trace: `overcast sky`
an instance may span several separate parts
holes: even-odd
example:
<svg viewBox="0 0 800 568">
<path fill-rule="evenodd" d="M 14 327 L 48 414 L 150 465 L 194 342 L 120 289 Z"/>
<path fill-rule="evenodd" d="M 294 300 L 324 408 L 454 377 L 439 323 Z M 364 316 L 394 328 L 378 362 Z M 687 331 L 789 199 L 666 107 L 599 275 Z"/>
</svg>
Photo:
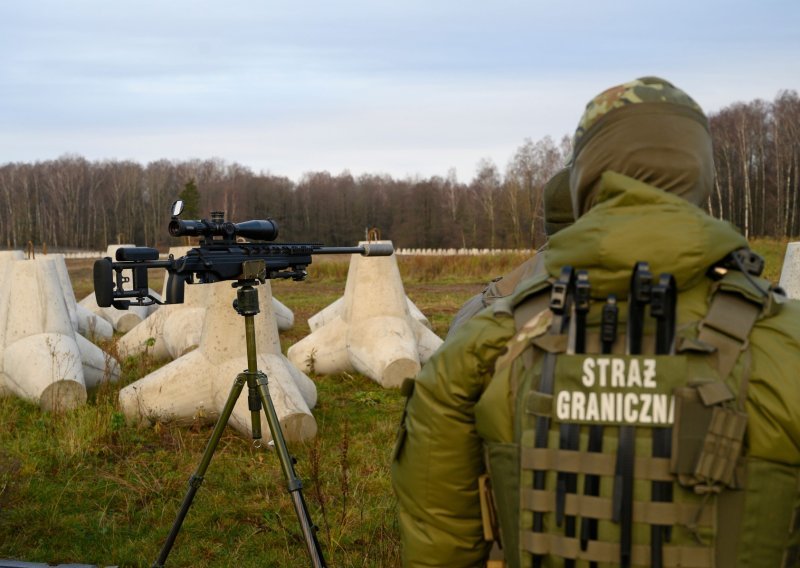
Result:
<svg viewBox="0 0 800 568">
<path fill-rule="evenodd" d="M 661 75 L 687 91 L 710 113 L 733 102 L 774 98 L 780 89 L 800 89 L 800 0 L 673 0 L 669 2 L 458 0 L 343 0 L 323 2 L 260 0 L 102 0 L 0 0 L 0 162 L 49 160 L 68 153 L 92 159 L 131 159 L 143 164 L 156 159 L 219 158 L 294 179 L 311 170 L 387 173 L 395 177 L 443 175 L 454 167 L 461 181 L 470 181 L 481 158 L 491 159 L 502 169 L 523 140 L 571 134 L 586 102 L 606 87 L 643 75 Z"/>
</svg>

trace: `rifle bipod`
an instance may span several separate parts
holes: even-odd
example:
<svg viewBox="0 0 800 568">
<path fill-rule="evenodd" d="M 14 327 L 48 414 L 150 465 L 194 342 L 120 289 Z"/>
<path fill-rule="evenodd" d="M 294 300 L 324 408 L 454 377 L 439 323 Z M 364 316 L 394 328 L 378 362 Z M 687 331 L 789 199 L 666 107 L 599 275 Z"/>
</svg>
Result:
<svg viewBox="0 0 800 568">
<path fill-rule="evenodd" d="M 302 493 L 302 483 L 294 471 L 293 460 L 289 453 L 269 391 L 267 375 L 257 370 L 256 340 L 254 322 L 254 316 L 259 313 L 258 293 L 254 286 L 258 283 L 260 270 L 254 275 L 245 270 L 244 278 L 232 284 L 238 288 L 234 309 L 245 318 L 248 370 L 237 375 L 227 400 L 205 449 L 199 465 L 189 481 L 189 487 L 170 532 L 152 568 L 163 568 L 186 515 L 201 484 L 212 457 L 239 396 L 247 382 L 249 394 L 248 399 L 254 441 L 261 438 L 260 410 L 263 406 L 273 441 L 306 544 L 313 568 L 326 568 L 326 564 L 316 534 L 317 527 L 313 525 Z M 253 264 L 260 264 L 263 271 L 263 261 L 254 261 Z"/>
</svg>

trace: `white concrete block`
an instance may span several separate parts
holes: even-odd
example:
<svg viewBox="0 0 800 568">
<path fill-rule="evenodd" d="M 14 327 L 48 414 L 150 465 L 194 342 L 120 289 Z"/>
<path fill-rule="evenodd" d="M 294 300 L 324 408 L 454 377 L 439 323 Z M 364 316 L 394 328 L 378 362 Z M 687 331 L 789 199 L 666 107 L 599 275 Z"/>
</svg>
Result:
<svg viewBox="0 0 800 568">
<path fill-rule="evenodd" d="M 115 382 L 120 378 L 120 366 L 116 359 L 115 359 L 86 338 L 79 334 L 75 334 L 75 338 L 80 353 L 83 370 L 84 383 L 87 388 L 91 389 L 106 381 Z"/>
<path fill-rule="evenodd" d="M 100 316 L 92 312 L 82 305 L 76 304 L 77 329 L 80 334 L 90 339 L 103 339 L 107 340 L 112 338 L 114 330 L 112 325 L 106 320 Z"/>
<path fill-rule="evenodd" d="M 80 351 L 74 337 L 60 333 L 39 333 L 20 338 L 5 346 L 3 366 L 7 389 L 18 397 L 40 404 L 41 410 L 57 412 L 69 410 L 85 403 L 87 396 Z"/>
<path fill-rule="evenodd" d="M 788 297 L 794 299 L 800 299 L 800 242 L 792 242 L 787 245 L 781 274 L 779 284 L 786 292 Z"/>
<path fill-rule="evenodd" d="M 290 347 L 288 354 L 289 360 L 302 370 L 325 374 L 332 374 L 347 371 L 357 371 L 388 387 L 397 387 L 407 378 L 415 376 L 423 364 L 443 341 L 430 331 L 427 319 L 405 295 L 395 255 L 387 257 L 366 257 L 352 255 L 343 297 L 309 319 L 312 334 Z"/>
<path fill-rule="evenodd" d="M 273 296 L 271 300 L 273 310 L 278 328 L 281 331 L 290 330 L 294 324 L 294 314 L 288 307 L 275 298 Z"/>
<path fill-rule="evenodd" d="M 78 312 L 63 255 L 47 255 L 34 259 L 22 259 L 16 254 L 3 254 L 0 258 L 0 375 L 0 394 L 12 394 L 38 403 L 44 410 L 57 411 L 69 409 L 85 402 L 87 386 L 91 387 L 104 380 L 116 380 L 119 376 L 119 368 L 115 361 L 78 333 Z"/>
<path fill-rule="evenodd" d="M 308 324 L 312 332 L 317 330 L 334 319 L 339 316 L 344 306 L 344 297 L 341 297 L 316 314 L 312 316 L 308 319 Z M 406 297 L 408 311 L 412 318 L 416 320 L 421 324 L 429 329 L 433 329 L 428 319 L 423 313 L 410 299 Z"/>
<path fill-rule="evenodd" d="M 344 297 L 341 297 L 330 304 L 319 312 L 308 319 L 308 324 L 312 332 L 317 330 L 329 323 L 334 319 L 340 317 L 344 307 Z"/>
<path fill-rule="evenodd" d="M 92 293 L 80 301 L 79 305 L 84 307 L 92 313 L 102 318 L 111 325 L 113 329 L 122 333 L 126 333 L 132 329 L 147 317 L 148 311 L 146 307 L 137 306 L 133 306 L 126 310 L 118 310 L 112 307 L 104 308 L 98 306 L 94 293 Z"/>
<path fill-rule="evenodd" d="M 202 322 L 202 332 L 198 347 L 120 391 L 120 404 L 126 416 L 132 421 L 174 420 L 186 422 L 197 419 L 212 420 L 218 417 L 230 392 L 236 375 L 248 367 L 245 334 L 245 319 L 233 310 L 232 305 L 237 293 L 228 282 L 193 286 L 207 289 L 207 304 Z M 307 439 L 316 435 L 316 424 L 310 410 L 316 401 L 316 389 L 313 382 L 296 369 L 281 355 L 279 338 L 271 301 L 269 283 L 257 286 L 261 312 L 254 317 L 258 369 L 268 375 L 270 394 L 287 440 L 293 441 Z M 250 412 L 247 405 L 247 390 L 246 385 L 235 406 L 229 423 L 244 436 L 250 436 Z M 262 431 L 265 441 L 271 439 L 266 424 L 266 418 L 262 416 Z"/>
</svg>

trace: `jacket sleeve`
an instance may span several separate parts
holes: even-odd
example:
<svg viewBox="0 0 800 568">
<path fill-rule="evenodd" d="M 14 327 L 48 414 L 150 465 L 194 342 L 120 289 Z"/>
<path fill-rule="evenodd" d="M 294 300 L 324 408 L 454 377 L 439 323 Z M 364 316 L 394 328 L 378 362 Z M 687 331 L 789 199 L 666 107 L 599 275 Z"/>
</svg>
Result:
<svg viewBox="0 0 800 568">
<path fill-rule="evenodd" d="M 752 352 L 752 370 L 748 385 L 749 451 L 751 456 L 793 466 L 800 466 L 800 381 L 797 370 L 800 365 L 800 302 L 791 301 L 784 305 L 779 316 L 758 322 L 750 337 L 750 344 Z"/>
<path fill-rule="evenodd" d="M 478 490 L 478 476 L 484 472 L 482 443 L 475 430 L 474 407 L 490 378 L 495 360 L 515 330 L 511 316 L 493 317 L 489 308 L 464 324 L 434 355 L 417 376 L 414 391 L 408 402 L 392 465 L 392 480 L 399 502 L 399 517 L 404 563 L 408 567 L 448 566 L 453 568 L 481 565 L 488 552 L 488 544 L 483 538 Z"/>
</svg>

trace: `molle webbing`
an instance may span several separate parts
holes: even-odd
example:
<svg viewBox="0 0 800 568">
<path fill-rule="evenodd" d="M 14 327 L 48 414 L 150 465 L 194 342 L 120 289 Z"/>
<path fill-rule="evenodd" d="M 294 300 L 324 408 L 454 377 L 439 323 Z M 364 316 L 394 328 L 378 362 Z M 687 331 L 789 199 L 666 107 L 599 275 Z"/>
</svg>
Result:
<svg viewBox="0 0 800 568">
<path fill-rule="evenodd" d="M 612 294 L 608 297 L 602 311 L 600 336 L 602 354 L 610 354 L 617 339 L 618 309 L 616 296 Z M 590 541 L 598 539 L 598 520 L 587 515 L 581 518 L 580 541 L 582 550 L 586 550 Z M 603 439 L 603 427 L 599 425 L 591 425 L 589 429 L 589 434 L 587 451 L 591 453 L 602 453 Z M 600 475 L 587 474 L 584 479 L 584 495 L 591 496 L 598 496 L 600 492 Z M 592 562 L 589 568 L 596 568 L 598 563 Z"/>
<path fill-rule="evenodd" d="M 572 306 L 571 295 L 575 276 L 571 267 L 564 267 L 558 280 L 553 284 L 550 299 L 550 310 L 554 315 L 549 331 L 549 335 L 561 335 L 568 329 Z M 556 353 L 549 352 L 545 355 L 542 367 L 542 375 L 539 385 L 539 392 L 546 395 L 553 393 L 556 361 Z M 546 448 L 548 444 L 548 435 L 551 420 L 549 416 L 536 416 L 535 421 L 535 435 L 534 446 L 538 448 Z M 533 473 L 533 489 L 544 490 L 547 470 L 537 468 Z M 543 513 L 534 512 L 533 521 L 533 531 L 540 533 L 543 529 Z M 541 566 L 542 557 L 534 555 L 533 560 L 534 567 Z"/>
<path fill-rule="evenodd" d="M 714 521 L 711 507 L 700 507 L 694 503 L 678 503 L 647 501 L 635 501 L 633 507 L 633 515 L 638 521 L 653 525 L 677 525 L 705 527 L 712 527 Z M 564 507 L 565 515 L 584 515 L 595 519 L 611 521 L 613 517 L 613 500 L 606 498 L 575 494 L 571 494 L 566 497 Z M 523 488 L 521 494 L 521 503 L 526 509 L 549 513 L 555 512 L 556 507 L 555 495 L 549 491 L 541 491 Z"/>
<path fill-rule="evenodd" d="M 551 448 L 523 448 L 521 450 L 521 468 L 526 469 L 544 469 L 572 473 L 580 473 L 589 475 L 608 476 L 614 476 L 616 463 L 614 455 L 608 454 Z M 670 481 L 675 480 L 670 471 L 670 460 L 666 458 L 636 457 L 634 461 L 634 479 L 641 479 L 655 481 Z"/>
<path fill-rule="evenodd" d="M 614 543 L 598 541 L 590 541 L 586 549 L 582 551 L 579 539 L 552 534 L 527 532 L 521 535 L 521 545 L 524 550 L 532 554 L 539 556 L 551 555 L 569 559 L 590 561 L 615 565 L 619 563 L 621 547 L 619 543 Z M 713 549 L 708 547 L 665 545 L 663 549 L 663 565 L 668 568 L 674 567 L 687 568 L 710 568 L 714 566 Z M 649 566 L 651 553 L 649 546 L 633 544 L 631 548 L 630 559 L 632 565 L 641 566 Z"/>
<path fill-rule="evenodd" d="M 619 429 L 616 468 L 614 480 L 614 511 L 613 520 L 620 523 L 620 566 L 627 568 L 632 565 L 632 544 L 634 492 L 633 484 L 635 473 L 635 449 L 636 435 L 634 426 L 621 426 Z M 647 262 L 637 262 L 632 273 L 628 302 L 627 341 L 627 353 L 638 354 L 642 353 L 645 307 L 651 302 L 652 276 Z M 653 553 L 660 558 L 660 550 Z"/>
<path fill-rule="evenodd" d="M 535 350 L 540 356 L 541 372 L 529 384 L 530 388 L 519 401 L 517 409 L 527 415 L 528 443 L 520 445 L 520 469 L 526 482 L 519 487 L 520 508 L 529 515 L 518 533 L 521 551 L 532 555 L 533 567 L 540 566 L 545 557 L 561 557 L 568 568 L 577 560 L 597 564 L 703 567 L 720 566 L 735 556 L 740 535 L 722 515 L 731 508 L 717 508 L 742 489 L 741 459 L 746 417 L 743 412 L 749 374 L 750 357 L 748 338 L 763 309 L 763 304 L 732 287 L 715 286 L 705 318 L 697 326 L 696 339 L 682 330 L 678 349 L 681 354 L 708 357 L 715 374 L 697 376 L 672 372 L 665 376 L 679 378 L 672 385 L 674 395 L 705 408 L 704 424 L 695 429 L 694 439 L 701 443 L 694 460 L 685 460 L 681 468 L 675 464 L 685 456 L 673 427 L 650 427 L 653 454 L 635 455 L 633 449 L 640 432 L 629 443 L 628 464 L 620 469 L 619 454 L 624 450 L 622 441 L 604 453 L 603 426 L 593 422 L 577 425 L 584 415 L 572 413 L 569 420 L 555 406 L 556 394 L 563 394 L 571 383 L 558 367 L 582 347 L 586 325 L 578 309 L 576 277 L 565 270 L 553 286 L 549 311 L 545 307 L 545 285 L 513 309 L 518 331 L 497 367 L 506 366 L 521 358 L 524 369 L 532 370 Z M 635 315 L 638 324 L 628 328 L 629 353 L 653 353 L 672 356 L 675 352 L 675 286 L 669 275 L 661 275 L 652 297 L 642 300 Z M 610 354 L 616 333 L 602 333 L 615 327 L 615 317 L 603 317 L 599 334 L 589 337 L 591 348 Z M 622 543 L 597 535 L 598 522 L 618 524 Z M 642 349 L 644 306 L 656 320 L 656 337 L 648 336 Z M 737 392 L 725 382 L 736 367 L 739 379 Z M 574 442 L 587 439 L 594 429 L 595 438 L 586 448 Z M 649 545 L 642 544 L 642 530 L 650 532 Z M 615 298 L 608 298 L 606 309 L 615 309 Z M 572 481 L 583 478 L 587 482 L 578 489 Z M 627 519 L 620 517 L 621 506 L 628 507 Z M 641 491 L 644 484 L 652 487 L 649 497 Z M 617 432 L 635 427 L 617 423 Z M 619 489 L 623 483 L 628 485 L 627 498 Z M 637 538 L 632 540 L 630 531 L 635 524 Z M 568 345 L 565 330 L 571 322 Z M 683 527 L 675 537 L 672 527 Z M 794 561 L 794 549 L 786 557 Z M 602 497 L 599 490 L 601 479 L 604 488 Z M 720 534 L 721 523 L 728 527 Z"/>
<path fill-rule="evenodd" d="M 569 350 L 573 353 L 584 353 L 586 348 L 586 331 L 587 317 L 590 306 L 590 296 L 591 290 L 588 274 L 585 270 L 581 270 L 576 273 L 574 284 L 574 298 L 575 322 L 571 329 L 572 346 Z M 578 489 L 578 476 L 574 473 L 559 471 L 558 476 L 555 508 L 556 520 L 557 525 L 565 524 L 565 537 L 577 537 L 577 522 L 575 514 L 567 511 L 566 502 L 571 494 L 576 494 Z M 568 451 L 574 451 L 579 449 L 580 441 L 580 424 L 562 423 L 560 427 L 560 435 L 559 448 Z M 574 567 L 574 562 L 567 560 L 564 568 L 570 568 Z"/>
<path fill-rule="evenodd" d="M 673 276 L 669 274 L 662 274 L 651 290 L 651 315 L 657 320 L 656 339 L 656 354 L 674 354 L 676 304 L 677 296 L 676 284 Z M 669 542 L 671 538 L 671 524 L 665 518 L 663 522 L 651 527 L 651 563 L 654 568 L 662 568 L 663 564 L 662 548 L 664 541 Z M 658 428 L 653 430 L 653 438 L 652 455 L 656 458 L 671 457 L 672 451 L 672 432 L 670 428 Z M 654 481 L 652 485 L 651 493 L 653 502 L 669 502 L 673 500 L 672 483 Z"/>
</svg>

